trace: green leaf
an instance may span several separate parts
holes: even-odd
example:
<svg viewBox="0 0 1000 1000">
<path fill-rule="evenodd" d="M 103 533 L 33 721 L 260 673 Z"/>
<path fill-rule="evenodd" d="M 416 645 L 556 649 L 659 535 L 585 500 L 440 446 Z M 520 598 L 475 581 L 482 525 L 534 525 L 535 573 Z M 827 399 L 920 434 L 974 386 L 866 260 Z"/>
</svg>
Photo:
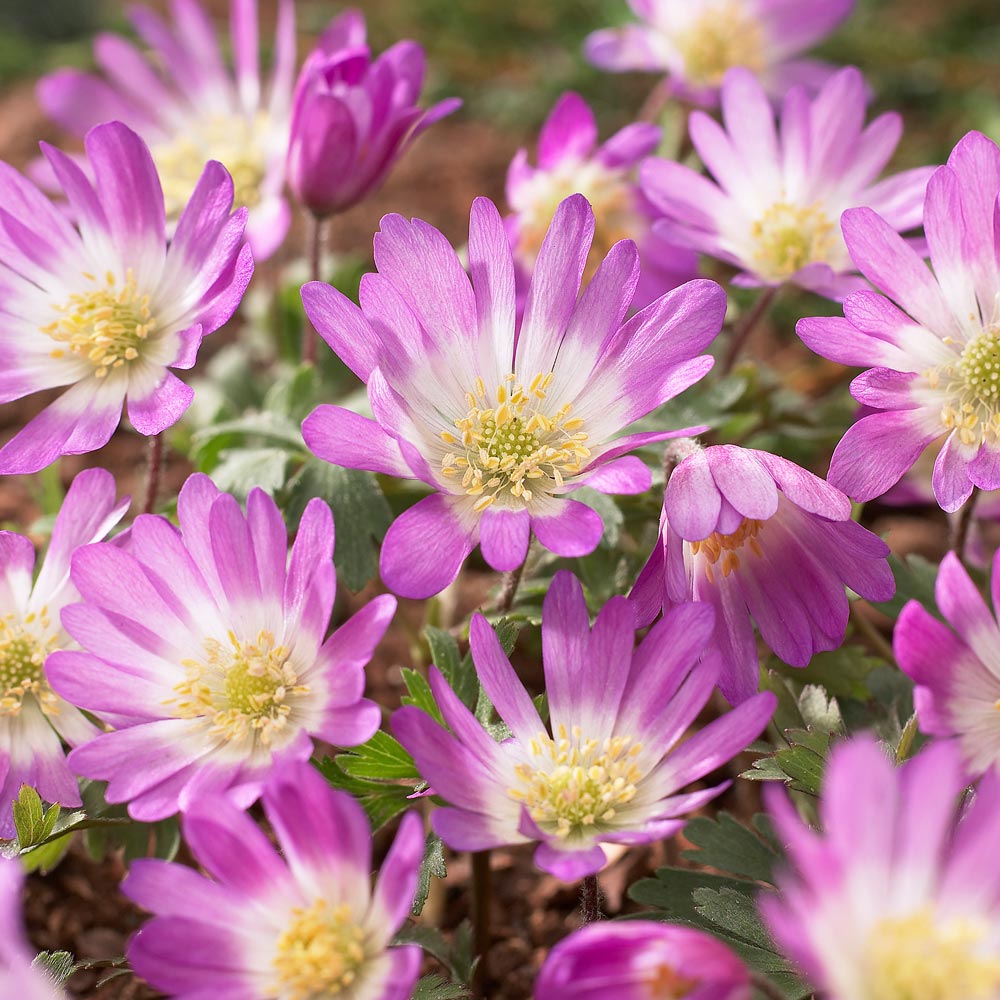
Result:
<svg viewBox="0 0 1000 1000">
<path fill-rule="evenodd" d="M 412 793 L 412 786 L 407 786 L 354 778 L 342 769 L 337 762 L 342 755 L 336 759 L 328 757 L 317 763 L 318 768 L 332 786 L 346 791 L 356 798 L 366 811 L 373 828 L 373 833 L 414 804 L 409 798 Z"/>
<path fill-rule="evenodd" d="M 704 887 L 719 889 L 726 887 L 750 894 L 755 884 L 726 876 L 711 874 L 686 868 L 662 867 L 656 870 L 654 877 L 637 880 L 628 890 L 629 897 L 636 902 L 652 907 L 660 912 L 659 918 L 669 917 L 672 921 L 689 923 L 695 926 L 704 926 L 704 921 L 695 908 L 692 896 L 695 890 Z"/>
<path fill-rule="evenodd" d="M 470 654 L 463 659 L 460 655 L 458 645 L 453 636 L 446 630 L 427 625 L 425 632 L 431 654 L 431 659 L 462 702 L 470 709 L 474 709 L 478 697 L 479 683 Z"/>
<path fill-rule="evenodd" d="M 412 923 L 403 926 L 397 933 L 393 940 L 393 945 L 415 944 L 438 961 L 448 972 L 454 983 L 471 984 L 478 960 L 472 953 L 472 929 L 469 920 L 463 920 L 453 932 L 451 944 L 446 940 L 440 930 L 430 926 Z"/>
<path fill-rule="evenodd" d="M 436 702 L 428 680 L 418 671 L 411 668 L 402 668 L 401 673 L 409 693 L 401 699 L 403 705 L 410 705 L 421 709 L 431 716 L 441 725 L 445 725 L 444 719 Z"/>
<path fill-rule="evenodd" d="M 844 732 L 843 719 L 836 699 L 828 694 L 827 690 L 817 685 L 809 684 L 802 691 L 798 700 L 799 709 L 808 728 L 824 734 L 835 734 Z"/>
<path fill-rule="evenodd" d="M 68 951 L 42 951 L 37 954 L 32 962 L 32 966 L 45 974 L 57 987 L 61 986 L 66 982 L 76 969 L 75 957 Z"/>
<path fill-rule="evenodd" d="M 67 833 L 62 836 L 49 839 L 38 846 L 26 850 L 21 856 L 22 864 L 27 872 L 38 872 L 43 875 L 47 874 L 59 864 L 67 852 L 72 840 L 72 833 Z"/>
<path fill-rule="evenodd" d="M 453 983 L 436 974 L 430 974 L 419 979 L 412 994 L 412 1000 L 463 1000 L 474 995 L 465 986 Z"/>
<path fill-rule="evenodd" d="M 776 751 L 772 756 L 754 760 L 752 768 L 742 773 L 741 777 L 751 780 L 784 780 L 790 788 L 818 796 L 831 739 L 831 733 L 819 731 L 792 729 L 783 733 L 790 745 Z"/>
<path fill-rule="evenodd" d="M 872 602 L 873 606 L 895 620 L 906 603 L 910 600 L 917 600 L 930 613 L 944 620 L 937 606 L 934 589 L 938 571 L 938 565 L 918 555 L 912 553 L 903 558 L 892 553 L 887 559 L 896 581 L 895 595 L 887 602 Z"/>
<path fill-rule="evenodd" d="M 411 910 L 414 916 L 419 916 L 423 909 L 430 891 L 431 877 L 444 879 L 447 875 L 441 838 L 430 832 L 427 837 L 418 875 L 418 885 L 414 901 Z"/>
<path fill-rule="evenodd" d="M 700 864 L 761 882 L 773 883 L 773 869 L 783 856 L 772 844 L 766 842 L 727 812 L 720 812 L 716 819 L 697 817 L 689 821 L 684 829 L 685 837 L 699 849 L 682 852 L 684 857 Z"/>
<path fill-rule="evenodd" d="M 27 785 L 22 785 L 18 797 L 12 804 L 14 822 L 19 846 L 23 849 L 41 843 L 52 832 L 61 809 L 57 804 L 50 807 L 47 811 L 43 811 L 41 798 L 35 789 Z"/>
<path fill-rule="evenodd" d="M 339 754 L 337 760 L 339 767 L 351 777 L 361 779 L 402 780 L 421 781 L 420 774 L 411 756 L 396 739 L 386 732 L 380 730 L 366 743 Z"/>
<path fill-rule="evenodd" d="M 262 447 L 258 448 L 233 448 L 220 451 L 218 462 L 211 471 L 212 479 L 220 490 L 232 494 L 244 501 L 253 488 L 259 487 L 270 495 L 275 494 L 286 482 L 288 466 L 294 455 L 287 450 L 280 448 Z"/>
<path fill-rule="evenodd" d="M 791 667 L 776 658 L 772 661 L 779 672 L 794 683 L 822 686 L 830 696 L 850 698 L 861 701 L 869 700 L 871 693 L 867 682 L 868 674 L 884 663 L 882 659 L 868 655 L 867 651 L 856 645 L 844 645 L 836 650 L 814 654 L 806 668 Z"/>
</svg>

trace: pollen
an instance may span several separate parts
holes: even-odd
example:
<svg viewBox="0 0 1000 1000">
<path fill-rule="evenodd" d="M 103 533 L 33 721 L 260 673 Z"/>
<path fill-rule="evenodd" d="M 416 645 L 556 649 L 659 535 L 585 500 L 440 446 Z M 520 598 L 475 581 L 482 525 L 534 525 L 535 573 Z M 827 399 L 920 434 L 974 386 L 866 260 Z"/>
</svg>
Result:
<svg viewBox="0 0 1000 1000">
<path fill-rule="evenodd" d="M 0 716 L 18 716 L 27 697 L 34 697 L 41 708 L 48 715 L 58 715 L 58 699 L 49 686 L 44 674 L 44 663 L 50 653 L 56 648 L 57 634 L 52 628 L 46 608 L 39 612 L 28 614 L 22 622 L 12 612 L 0 619 Z"/>
<path fill-rule="evenodd" d="M 533 762 L 520 764 L 514 769 L 522 784 L 508 790 L 508 795 L 526 806 L 532 819 L 547 833 L 565 840 L 585 839 L 600 831 L 610 828 L 619 810 L 634 799 L 642 775 L 635 761 L 643 748 L 629 736 L 607 738 L 603 741 L 584 739 L 580 727 L 574 726 L 571 731 L 561 724 L 555 740 L 544 732 L 529 742 Z"/>
<path fill-rule="evenodd" d="M 474 509 L 480 512 L 496 502 L 508 507 L 528 505 L 536 494 L 548 494 L 562 486 L 566 477 L 578 474 L 587 462 L 591 452 L 584 446 L 589 436 L 582 431 L 583 421 L 570 416 L 571 404 L 565 404 L 549 415 L 546 411 L 553 374 L 537 374 L 526 387 L 516 383 L 514 374 L 509 374 L 490 397 L 481 377 L 465 398 L 469 408 L 467 416 L 455 421 L 456 433 L 445 431 L 441 436 L 446 446 L 455 447 L 442 458 L 441 471 L 446 478 L 459 480 L 466 495 L 476 498 Z"/>
<path fill-rule="evenodd" d="M 1000 337 L 995 329 L 988 329 L 968 342 L 955 361 L 924 373 L 930 388 L 939 391 L 945 400 L 941 407 L 940 420 L 945 429 L 957 432 L 962 443 L 967 446 L 976 446 L 1000 440 Z"/>
<path fill-rule="evenodd" d="M 262 112 L 252 119 L 236 116 L 209 114 L 195 121 L 166 140 L 151 147 L 151 154 L 162 182 L 167 219 L 177 219 L 186 205 L 208 161 L 217 160 L 226 167 L 233 179 L 235 205 L 252 208 L 261 202 L 261 186 L 267 171 L 267 156 L 260 137 L 268 133 L 268 116 Z"/>
<path fill-rule="evenodd" d="M 710 8 L 674 38 L 674 43 L 683 60 L 685 77 L 692 85 L 704 87 L 719 87 L 728 69 L 739 66 L 759 73 L 765 68 L 764 51 L 764 37 L 760 24 L 747 11 L 744 3 L 733 0 L 724 0 Z"/>
<path fill-rule="evenodd" d="M 819 204 L 802 207 L 783 200 L 771 205 L 751 227 L 751 236 L 755 243 L 753 261 L 759 274 L 769 281 L 780 282 L 790 277 L 803 267 L 811 263 L 826 262 L 836 247 L 836 231 L 833 223 Z"/>
<path fill-rule="evenodd" d="M 990 950 L 987 940 L 988 927 L 985 922 L 956 919 L 938 923 L 928 908 L 906 916 L 882 920 L 870 932 L 865 964 L 865 994 L 860 1000 L 993 1000 L 1000 990 L 1000 957 Z"/>
<path fill-rule="evenodd" d="M 142 345 L 156 328 L 156 320 L 150 312 L 150 295 L 139 292 L 133 272 L 129 269 L 122 284 L 110 270 L 102 282 L 89 273 L 83 276 L 91 287 L 88 291 L 72 294 L 66 302 L 54 307 L 60 318 L 40 329 L 62 346 L 53 349 L 49 354 L 54 358 L 64 357 L 67 352 L 88 361 L 94 366 L 96 378 L 105 378 L 111 370 L 120 368 L 139 357 Z"/>
<path fill-rule="evenodd" d="M 758 537 L 764 522 L 759 520 L 744 518 L 737 530 L 729 534 L 713 533 L 706 539 L 690 543 L 692 552 L 696 556 L 701 555 L 705 561 L 705 572 L 710 582 L 714 581 L 715 566 L 719 568 L 725 578 L 741 567 L 741 558 L 746 556 L 746 550 L 759 558 L 763 556 L 763 550 Z"/>
<path fill-rule="evenodd" d="M 293 908 L 289 926 L 278 939 L 273 964 L 277 980 L 269 997 L 279 997 L 283 1000 L 322 1000 L 346 994 L 354 984 L 365 959 L 364 934 L 354 922 L 350 907 L 347 903 L 332 907 L 321 898 L 310 906 Z"/>
<path fill-rule="evenodd" d="M 188 677 L 174 688 L 177 697 L 169 699 L 165 704 L 172 706 L 180 718 L 209 720 L 211 735 L 221 737 L 230 742 L 250 744 L 251 748 L 271 746 L 289 725 L 289 718 L 297 701 L 310 692 L 310 687 L 301 684 L 285 647 L 277 644 L 272 633 L 262 629 L 254 641 L 241 641 L 230 631 L 227 644 L 211 638 L 205 640 L 203 659 L 183 661 Z"/>
</svg>

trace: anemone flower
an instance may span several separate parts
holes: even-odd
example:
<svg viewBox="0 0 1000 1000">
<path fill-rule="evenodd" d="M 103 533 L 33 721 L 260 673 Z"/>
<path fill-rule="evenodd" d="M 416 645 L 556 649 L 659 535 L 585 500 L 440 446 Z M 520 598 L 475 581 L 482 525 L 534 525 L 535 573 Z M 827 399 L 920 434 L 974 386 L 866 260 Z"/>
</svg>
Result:
<svg viewBox="0 0 1000 1000">
<path fill-rule="evenodd" d="M 613 435 L 701 378 L 714 362 L 702 352 L 721 329 L 726 303 L 724 291 L 712 281 L 691 281 L 652 303 L 623 324 L 639 278 L 638 252 L 631 240 L 615 244 L 581 296 L 580 287 L 594 232 L 594 214 L 582 195 L 573 195 L 560 204 L 538 255 L 519 333 L 515 336 L 514 266 L 509 242 L 494 204 L 478 198 L 472 209 L 469 246 L 470 279 L 444 235 L 422 221 L 387 215 L 375 240 L 376 274 L 365 275 L 360 288 L 361 309 L 332 287 L 313 281 L 302 290 L 306 313 L 323 338 L 367 385 L 374 421 L 338 406 L 322 405 L 303 424 L 304 439 L 317 456 L 339 465 L 421 480 L 435 491 L 399 516 L 386 534 L 380 562 L 383 581 L 400 596 L 422 598 L 438 593 L 455 578 L 476 543 L 493 569 L 508 571 L 523 563 L 532 532 L 547 549 L 567 557 L 590 553 L 599 542 L 604 525 L 594 509 L 564 496 L 583 484 L 606 493 L 642 493 L 651 485 L 648 467 L 627 453 L 642 444 L 677 436 L 684 431 L 655 431 L 613 439 Z"/>
<path fill-rule="evenodd" d="M 831 751 L 819 805 L 823 834 L 804 826 L 783 789 L 768 788 L 768 805 L 793 866 L 777 879 L 778 893 L 760 900 L 763 916 L 777 942 L 799 965 L 822 996 L 831 1000 L 995 1000 L 1000 994 L 1000 865 L 995 847 L 1000 836 L 1000 773 L 982 781 L 970 806 L 960 809 L 965 781 L 957 747 L 947 742 L 931 745 L 898 769 L 874 739 L 863 735 Z"/>
<path fill-rule="evenodd" d="M 378 596 L 326 638 L 335 592 L 333 519 L 327 504 L 315 498 L 307 506 L 289 557 L 285 524 L 274 501 L 257 488 L 250 493 L 245 516 L 232 496 L 219 492 L 207 476 L 195 475 L 182 488 L 178 502 L 179 530 L 162 517 L 143 514 L 132 524 L 128 549 L 108 544 L 89 546 L 74 556 L 72 578 L 84 601 L 63 609 L 63 625 L 84 651 L 52 653 L 46 670 L 54 690 L 114 728 L 71 752 L 70 764 L 79 774 L 108 782 L 107 801 L 129 803 L 129 813 L 139 821 L 155 821 L 187 808 L 206 791 L 229 794 L 244 808 L 254 801 L 274 769 L 287 760 L 308 760 L 315 736 L 343 747 L 362 744 L 376 732 L 382 715 L 374 703 L 362 697 L 365 666 L 396 609 L 393 596 Z"/>
<path fill-rule="evenodd" d="M 639 624 L 648 624 L 659 613 L 691 600 L 708 602 L 716 609 L 714 643 L 722 658 L 721 691 L 733 705 L 756 692 L 759 681 L 758 656 L 751 617 L 766 644 L 788 664 L 805 667 L 814 653 L 839 647 L 843 640 L 850 611 L 844 585 L 872 600 L 888 600 L 894 592 L 894 578 L 887 562 L 888 546 L 851 519 L 851 504 L 844 494 L 789 461 L 766 452 L 726 445 L 695 450 L 674 469 L 666 487 L 659 540 L 631 593 Z"/>
<path fill-rule="evenodd" d="M 434 790 L 451 805 L 435 810 L 431 822 L 446 844 L 460 851 L 536 842 L 535 865 L 568 882 L 597 872 L 606 860 L 603 843 L 633 844 L 665 839 L 684 827 L 683 816 L 723 792 L 729 782 L 683 794 L 680 789 L 712 772 L 744 749 L 764 729 L 777 703 L 771 693 L 760 694 L 680 742 L 711 696 L 719 672 L 715 658 L 702 658 L 712 634 L 713 612 L 707 605 L 688 604 L 674 609 L 633 649 L 636 629 L 627 599 L 613 597 L 598 616 L 591 631 L 583 590 L 573 574 L 561 570 L 554 578 L 543 605 L 542 645 L 550 728 L 544 724 L 485 618 L 478 614 L 471 623 L 470 642 L 478 676 L 512 737 L 496 743 L 435 670 L 430 681 L 448 730 L 417 707 L 403 707 L 392 716 L 392 728 Z"/>
<path fill-rule="evenodd" d="M 263 794 L 263 806 L 284 858 L 252 819 L 226 799 L 209 796 L 198 801 L 182 820 L 185 841 L 210 878 L 180 864 L 154 860 L 135 861 L 122 887 L 125 894 L 155 915 L 128 944 L 128 960 L 137 973 L 171 997 L 271 1000 L 408 1000 L 420 971 L 421 951 L 414 945 L 391 947 L 392 937 L 405 922 L 413 902 L 424 845 L 423 825 L 416 814 L 405 815 L 373 890 L 370 883 L 372 840 L 365 812 L 347 793 L 333 790 L 307 763 L 287 764 Z"/>
<path fill-rule="evenodd" d="M 724 128 L 702 111 L 691 114 L 690 139 L 715 181 L 673 160 L 649 159 L 639 175 L 644 192 L 664 217 L 655 227 L 665 239 L 715 257 L 740 269 L 734 284 L 776 287 L 789 282 L 836 300 L 868 285 L 856 274 L 840 231 L 840 216 L 845 210 L 867 205 L 882 213 L 892 228 L 902 233 L 920 227 L 929 168 L 914 168 L 877 181 L 902 136 L 900 116 L 888 112 L 864 127 L 867 98 L 865 82 L 858 70 L 849 66 L 832 76 L 813 99 L 801 88 L 792 89 L 781 106 L 779 134 L 772 109 L 759 79 L 746 70 L 732 70 L 726 75 L 721 95 Z"/>
<path fill-rule="evenodd" d="M 231 0 L 230 15 L 234 68 L 228 68 L 217 33 L 205 9 L 195 0 L 170 0 L 170 21 L 145 6 L 130 6 L 128 15 L 140 37 L 153 52 L 147 56 L 123 37 L 105 32 L 97 37 L 93 53 L 103 75 L 65 68 L 42 78 L 36 93 L 46 113 L 69 132 L 81 137 L 94 125 L 111 120 L 122 121 L 148 142 L 163 185 L 168 221 L 176 223 L 190 199 L 207 160 L 221 161 L 234 178 L 236 205 L 250 208 L 247 232 L 255 255 L 261 260 L 271 255 L 283 241 L 291 218 L 283 192 L 296 55 L 295 0 L 278 0 L 272 75 L 263 88 L 260 73 L 257 0 Z"/>
</svg>

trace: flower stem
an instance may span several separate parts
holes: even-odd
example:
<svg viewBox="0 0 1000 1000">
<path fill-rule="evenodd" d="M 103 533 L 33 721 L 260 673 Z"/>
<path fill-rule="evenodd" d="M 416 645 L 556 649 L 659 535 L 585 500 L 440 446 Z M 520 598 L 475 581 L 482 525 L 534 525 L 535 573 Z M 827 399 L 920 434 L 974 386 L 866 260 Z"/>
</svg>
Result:
<svg viewBox="0 0 1000 1000">
<path fill-rule="evenodd" d="M 473 986 L 478 993 L 485 996 L 484 986 L 488 978 L 488 954 L 491 936 L 490 917 L 492 890 L 491 865 L 491 853 L 488 849 L 471 853 L 472 871 L 473 914 L 473 933 L 475 953 L 478 957 Z"/>
<path fill-rule="evenodd" d="M 149 438 L 147 454 L 147 478 L 145 496 L 142 512 L 147 514 L 152 513 L 155 509 L 163 465 L 164 443 L 162 434 L 156 434 Z"/>
<path fill-rule="evenodd" d="M 517 590 L 521 580 L 527 560 L 527 558 L 517 568 L 504 574 L 502 581 L 501 590 L 492 610 L 496 613 L 506 614 L 513 605 Z"/>
<path fill-rule="evenodd" d="M 850 603 L 850 613 L 855 629 L 863 635 L 878 654 L 890 664 L 895 664 L 895 655 L 892 645 L 882 634 L 863 614 L 860 609 L 860 601 L 856 600 Z"/>
<path fill-rule="evenodd" d="M 774 301 L 778 289 L 770 286 L 761 293 L 751 309 L 734 328 L 729 348 L 724 357 L 720 374 L 724 376 L 730 373 L 745 346 L 747 339 Z"/>
<path fill-rule="evenodd" d="M 599 920 L 602 914 L 600 909 L 601 893 L 597 875 L 593 874 L 584 877 L 581 887 L 581 895 L 580 908 L 582 923 L 585 925 Z"/>
<path fill-rule="evenodd" d="M 961 509 L 953 532 L 950 548 L 954 551 L 960 560 L 964 559 L 964 553 L 975 510 L 981 491 L 978 487 L 974 487 L 969 498 Z"/>
<path fill-rule="evenodd" d="M 768 1000 L 785 1000 L 784 994 L 765 976 L 759 973 L 751 971 L 751 981 L 755 989 L 764 996 Z"/>
<path fill-rule="evenodd" d="M 310 280 L 317 281 L 321 279 L 321 257 L 326 228 L 327 220 L 316 217 L 310 213 L 308 217 L 308 247 Z M 317 341 L 316 330 L 307 319 L 303 331 L 302 354 L 302 363 L 315 364 L 316 359 Z"/>
</svg>

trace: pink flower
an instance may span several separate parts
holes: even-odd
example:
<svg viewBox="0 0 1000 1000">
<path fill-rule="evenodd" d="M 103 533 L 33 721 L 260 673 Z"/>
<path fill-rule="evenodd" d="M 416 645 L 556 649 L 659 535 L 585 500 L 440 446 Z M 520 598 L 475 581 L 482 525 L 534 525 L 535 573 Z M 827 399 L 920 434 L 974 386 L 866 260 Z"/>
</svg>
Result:
<svg viewBox="0 0 1000 1000">
<path fill-rule="evenodd" d="M 724 128 L 704 112 L 694 112 L 689 120 L 692 143 L 716 182 L 674 161 L 649 159 L 639 174 L 644 192 L 665 218 L 654 227 L 667 240 L 713 256 L 741 270 L 734 283 L 747 286 L 777 286 L 789 282 L 837 300 L 867 284 L 856 275 L 838 226 L 843 210 L 866 205 L 882 212 L 893 229 L 904 232 L 921 226 L 924 193 L 931 168 L 912 169 L 878 181 L 901 136 L 901 117 L 887 112 L 865 127 L 866 87 L 860 71 L 849 66 L 830 77 L 812 100 L 803 88 L 791 89 L 781 107 L 779 133 L 772 108 L 760 81 L 748 70 L 730 70 L 721 88 Z"/>
<path fill-rule="evenodd" d="M 597 546 L 604 527 L 595 510 L 564 496 L 583 484 L 607 493 L 638 493 L 650 488 L 650 471 L 637 457 L 622 457 L 643 443 L 677 436 L 685 431 L 656 431 L 614 438 L 620 431 L 702 377 L 714 363 L 703 352 L 722 327 L 726 296 L 714 281 L 693 281 L 667 294 L 624 323 L 639 277 L 638 253 L 632 241 L 616 243 L 581 296 L 579 291 L 594 232 L 594 214 L 583 197 L 575 194 L 559 206 L 538 256 L 521 327 L 515 338 L 514 267 L 509 243 L 496 207 L 485 198 L 475 200 L 470 221 L 469 275 L 442 234 L 422 221 L 387 215 L 375 240 L 376 273 L 363 276 L 360 293 L 361 308 L 330 286 L 312 282 L 302 289 L 306 313 L 326 341 L 367 386 L 374 420 L 331 404 L 318 407 L 303 424 L 304 439 L 316 455 L 339 465 L 424 481 L 435 492 L 404 512 L 388 530 L 381 553 L 381 577 L 401 596 L 423 598 L 439 592 L 456 577 L 467 555 L 478 542 L 487 562 L 499 571 L 511 570 L 523 562 L 532 531 L 545 547 L 563 556 L 585 555 Z"/>
</svg>

